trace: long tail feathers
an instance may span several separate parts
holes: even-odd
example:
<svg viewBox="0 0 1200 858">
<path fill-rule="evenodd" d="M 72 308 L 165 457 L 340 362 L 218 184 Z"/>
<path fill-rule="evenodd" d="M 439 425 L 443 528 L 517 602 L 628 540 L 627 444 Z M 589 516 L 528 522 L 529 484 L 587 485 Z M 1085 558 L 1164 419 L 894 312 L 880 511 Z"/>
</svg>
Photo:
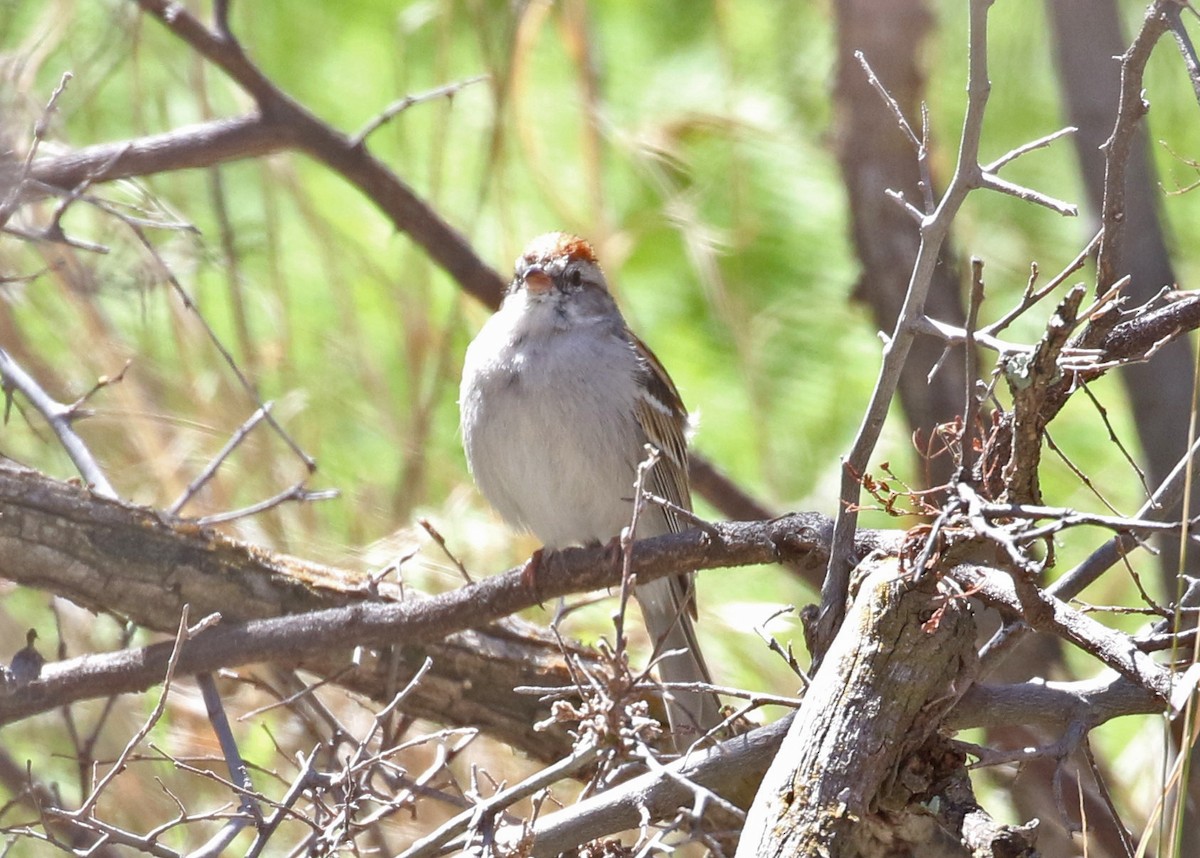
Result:
<svg viewBox="0 0 1200 858">
<path fill-rule="evenodd" d="M 663 657 L 658 660 L 658 673 L 664 683 L 700 683 L 711 684 L 712 680 L 700 649 L 691 617 L 686 607 L 688 596 L 680 579 L 666 578 L 638 586 L 636 592 L 648 631 L 658 653 L 682 650 L 679 654 Z M 666 701 L 668 718 L 679 749 L 683 749 L 722 721 L 719 702 L 714 693 L 669 689 Z"/>
</svg>

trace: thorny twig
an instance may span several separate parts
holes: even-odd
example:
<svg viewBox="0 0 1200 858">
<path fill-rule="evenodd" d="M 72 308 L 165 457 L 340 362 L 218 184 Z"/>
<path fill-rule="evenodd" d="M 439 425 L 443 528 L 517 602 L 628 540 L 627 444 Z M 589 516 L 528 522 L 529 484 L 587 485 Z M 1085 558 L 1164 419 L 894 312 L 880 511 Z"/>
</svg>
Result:
<svg viewBox="0 0 1200 858">
<path fill-rule="evenodd" d="M 921 240 L 904 303 L 885 348 L 879 376 L 851 450 L 845 460 L 839 494 L 840 501 L 815 634 L 819 654 L 831 641 L 844 613 L 852 561 L 852 544 L 858 516 L 854 509 L 862 489 L 855 475 L 866 472 L 914 339 L 919 332 L 934 269 L 952 221 L 970 191 L 985 186 L 1009 192 L 1021 190 L 984 172 L 979 163 L 980 140 L 989 91 L 987 49 L 987 17 L 991 0 L 972 0 L 969 9 L 969 51 L 967 85 L 968 98 L 955 172 L 935 211 L 923 217 L 920 228 Z M 1034 194 L 1038 202 L 1047 203 L 1050 199 Z"/>
</svg>

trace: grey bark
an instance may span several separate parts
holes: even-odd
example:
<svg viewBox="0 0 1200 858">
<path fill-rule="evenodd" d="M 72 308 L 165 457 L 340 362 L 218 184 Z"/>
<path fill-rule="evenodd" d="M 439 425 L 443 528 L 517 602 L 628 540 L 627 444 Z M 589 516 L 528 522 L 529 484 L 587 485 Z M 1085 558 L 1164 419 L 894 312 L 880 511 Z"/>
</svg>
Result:
<svg viewBox="0 0 1200 858">
<path fill-rule="evenodd" d="M 945 714 L 970 683 L 974 661 L 974 625 L 964 600 L 940 600 L 931 577 L 915 585 L 901 576 L 895 558 L 860 565 L 866 576 L 843 624 L 806 693 L 802 705 L 758 791 L 745 825 L 737 856 L 822 855 L 843 858 L 881 854 L 879 843 L 915 839 L 911 849 L 888 854 L 969 855 L 965 850 L 944 851 L 943 825 L 933 823 L 921 805 L 949 775 L 938 767 L 948 762 L 948 772 L 962 771 L 962 761 L 939 758 L 937 742 L 930 744 Z"/>
</svg>

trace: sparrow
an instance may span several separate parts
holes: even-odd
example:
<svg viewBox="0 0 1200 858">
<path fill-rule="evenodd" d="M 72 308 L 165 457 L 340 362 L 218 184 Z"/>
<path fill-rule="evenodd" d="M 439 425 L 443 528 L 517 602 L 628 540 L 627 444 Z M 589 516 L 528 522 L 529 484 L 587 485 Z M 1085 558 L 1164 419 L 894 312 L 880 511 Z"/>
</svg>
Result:
<svg viewBox="0 0 1200 858">
<path fill-rule="evenodd" d="M 480 491 L 510 525 L 532 532 L 548 550 L 610 542 L 632 521 L 635 475 L 649 444 L 658 455 L 646 478 L 646 488 L 684 510 L 691 510 L 687 444 L 688 415 L 675 386 L 656 356 L 630 331 L 611 294 L 593 248 L 579 236 L 555 232 L 535 238 L 516 261 L 515 272 L 500 309 L 486 322 L 466 352 L 459 399 L 462 437 L 469 469 Z M 656 668 L 665 683 L 712 683 L 694 629 L 696 606 L 692 573 L 637 584 L 635 594 L 659 660 Z M 722 721 L 715 693 L 669 689 L 666 702 L 670 726 L 676 737 L 707 732 Z M 681 531 L 687 523 L 671 508 L 649 503 L 641 509 L 636 537 L 643 538 Z"/>
</svg>

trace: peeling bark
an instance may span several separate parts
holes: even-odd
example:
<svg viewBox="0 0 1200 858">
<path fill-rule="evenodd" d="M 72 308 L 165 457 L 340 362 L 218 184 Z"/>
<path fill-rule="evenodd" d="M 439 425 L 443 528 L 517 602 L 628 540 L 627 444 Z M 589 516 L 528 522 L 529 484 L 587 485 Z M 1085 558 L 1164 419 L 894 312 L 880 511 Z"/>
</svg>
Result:
<svg viewBox="0 0 1200 858">
<path fill-rule="evenodd" d="M 759 790 L 744 830 L 738 856 L 824 855 L 833 857 L 881 854 L 869 844 L 905 839 L 904 830 L 929 814 L 919 803 L 935 794 L 948 774 L 962 769 L 962 759 L 945 759 L 929 743 L 946 712 L 969 685 L 974 659 L 974 624 L 963 600 L 939 598 L 932 575 L 915 584 L 900 576 L 897 560 L 866 561 L 859 570 L 866 573 L 858 595 L 803 700 L 803 704 Z"/>
</svg>

